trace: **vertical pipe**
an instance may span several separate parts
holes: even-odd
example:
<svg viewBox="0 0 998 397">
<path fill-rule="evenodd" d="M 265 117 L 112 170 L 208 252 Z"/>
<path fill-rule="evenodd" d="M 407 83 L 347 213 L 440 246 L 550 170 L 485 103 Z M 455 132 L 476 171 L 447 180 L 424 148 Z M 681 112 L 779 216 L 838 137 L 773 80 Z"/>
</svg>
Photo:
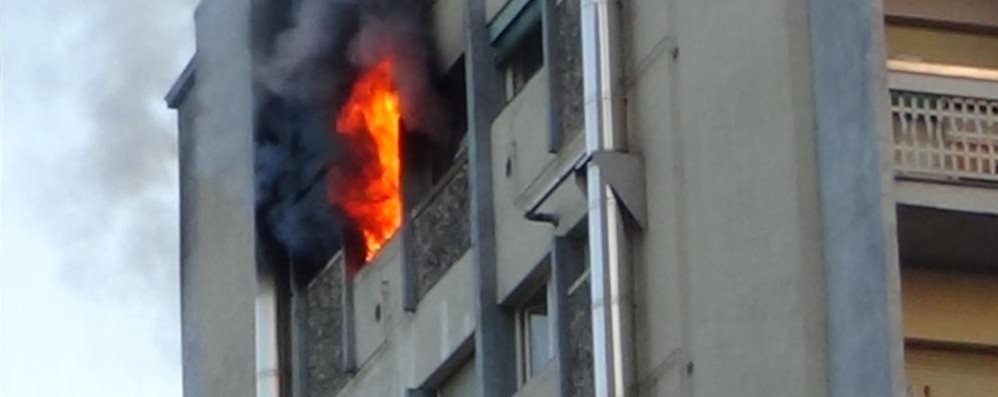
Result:
<svg viewBox="0 0 998 397">
<path fill-rule="evenodd" d="M 595 396 L 626 396 L 633 377 L 632 317 L 629 243 L 618 201 L 604 173 L 596 163 L 589 162 L 587 169 L 587 192 L 589 212 L 589 235 Z M 621 113 L 621 82 L 619 26 L 619 4 L 610 0 L 581 0 L 581 22 L 586 150 L 589 157 L 601 151 L 626 151 L 626 134 Z"/>
</svg>

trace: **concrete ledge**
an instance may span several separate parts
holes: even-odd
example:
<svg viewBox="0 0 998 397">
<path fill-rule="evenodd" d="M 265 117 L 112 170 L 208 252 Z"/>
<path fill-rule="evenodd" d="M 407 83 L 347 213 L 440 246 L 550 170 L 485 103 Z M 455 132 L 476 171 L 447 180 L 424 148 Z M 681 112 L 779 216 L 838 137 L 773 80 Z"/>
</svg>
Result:
<svg viewBox="0 0 998 397">
<path fill-rule="evenodd" d="M 994 188 L 985 187 L 906 180 L 897 180 L 895 184 L 896 199 L 899 204 L 904 204 L 941 209 L 988 214 L 998 214 L 998 187 Z"/>
</svg>

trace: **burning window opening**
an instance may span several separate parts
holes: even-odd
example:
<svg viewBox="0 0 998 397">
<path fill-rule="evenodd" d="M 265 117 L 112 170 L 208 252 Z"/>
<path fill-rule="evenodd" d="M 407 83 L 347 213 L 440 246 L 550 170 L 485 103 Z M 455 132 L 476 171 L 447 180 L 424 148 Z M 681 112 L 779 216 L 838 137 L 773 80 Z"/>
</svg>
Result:
<svg viewBox="0 0 998 397">
<path fill-rule="evenodd" d="M 465 141 L 467 126 L 466 87 L 465 62 L 463 54 L 444 72 L 440 79 L 441 86 L 440 91 L 445 97 L 446 105 L 450 110 L 450 122 L 444 135 L 446 138 L 442 143 L 438 143 L 434 149 L 430 160 L 432 168 L 431 173 L 431 180 L 434 184 L 439 182 L 451 169 Z"/>
<path fill-rule="evenodd" d="M 363 262 L 370 261 L 399 228 L 402 219 L 400 149 L 401 113 L 399 95 L 393 79 L 391 60 L 383 60 L 373 67 L 363 72 L 354 84 L 348 100 L 340 109 L 333 133 L 338 135 L 346 144 L 351 157 L 357 160 L 348 166 L 334 166 L 330 173 L 329 203 L 341 209 L 352 220 L 363 243 Z"/>
<path fill-rule="evenodd" d="M 408 129 L 403 135 L 402 143 L 402 197 L 406 219 L 418 216 L 420 209 L 426 207 L 434 198 L 435 194 L 447 184 L 463 161 L 467 125 L 466 118 L 466 86 L 464 70 L 464 60 L 462 56 L 434 82 L 438 90 L 442 95 L 441 100 L 450 111 L 445 122 L 435 126 L 437 131 L 417 133 Z"/>
<path fill-rule="evenodd" d="M 260 62 L 258 120 L 254 138 L 257 210 L 261 239 L 274 245 L 276 261 L 291 262 L 304 285 L 327 265 L 327 259 L 340 250 L 345 256 L 349 275 L 376 257 L 402 229 L 418 203 L 426 200 L 453 166 L 463 133 L 464 99 L 463 74 L 454 76 L 461 84 L 452 84 L 433 60 L 437 59 L 425 28 L 429 22 L 422 3 L 401 0 L 365 1 L 298 0 L 271 6 L 260 12 L 256 50 Z"/>
</svg>

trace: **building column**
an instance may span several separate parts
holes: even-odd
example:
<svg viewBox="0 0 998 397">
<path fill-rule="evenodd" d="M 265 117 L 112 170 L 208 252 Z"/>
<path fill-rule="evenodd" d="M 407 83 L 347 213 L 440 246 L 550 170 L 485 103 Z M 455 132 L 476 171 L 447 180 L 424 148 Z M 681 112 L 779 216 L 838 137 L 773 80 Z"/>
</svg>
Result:
<svg viewBox="0 0 998 397">
<path fill-rule="evenodd" d="M 491 124 L 501 105 L 501 92 L 486 20 L 484 0 L 466 0 L 467 19 L 466 42 L 466 62 L 469 138 L 470 220 L 474 278 L 477 294 L 476 304 L 477 324 L 475 334 L 475 369 L 479 384 L 478 397 L 508 397 L 516 391 L 515 337 L 512 315 L 499 306 L 497 302 L 495 220 L 492 167 Z"/>
<path fill-rule="evenodd" d="M 826 286 L 829 397 L 890 396 L 903 394 L 902 345 L 900 336 L 899 289 L 896 242 L 893 236 L 893 203 L 885 199 L 883 190 L 893 184 L 881 153 L 881 137 L 888 129 L 886 77 L 884 58 L 883 14 L 881 1 L 853 0 L 809 0 L 812 85 L 816 128 L 815 133 L 823 252 Z"/>
</svg>

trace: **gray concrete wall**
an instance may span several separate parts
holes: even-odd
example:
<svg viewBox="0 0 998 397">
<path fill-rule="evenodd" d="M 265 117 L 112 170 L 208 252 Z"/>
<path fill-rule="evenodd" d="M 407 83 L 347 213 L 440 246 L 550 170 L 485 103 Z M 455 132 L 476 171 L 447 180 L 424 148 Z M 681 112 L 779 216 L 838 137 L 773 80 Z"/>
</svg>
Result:
<svg viewBox="0 0 998 397">
<path fill-rule="evenodd" d="M 471 255 L 466 252 L 421 300 L 415 312 L 403 311 L 401 292 L 402 263 L 396 240 L 388 244 L 375 259 L 357 274 L 355 281 L 356 332 L 359 370 L 345 385 L 339 396 L 402 396 L 405 390 L 421 387 L 472 338 L 475 326 Z"/>
<path fill-rule="evenodd" d="M 583 96 L 581 55 L 581 33 L 579 21 L 581 5 L 579 1 L 561 1 L 556 7 L 556 55 L 559 59 L 558 64 L 558 71 L 554 74 L 558 80 L 556 87 L 558 95 L 560 129 L 564 135 L 563 142 L 580 133 L 583 127 Z"/>
<path fill-rule="evenodd" d="M 628 116 L 631 150 L 643 154 L 647 168 L 648 228 L 636 240 L 635 280 L 638 395 L 745 396 L 823 396 L 826 392 L 826 363 L 824 287 L 817 189 L 806 4 L 803 0 L 755 2 L 675 0 L 631 2 L 625 9 L 625 33 Z"/>
<path fill-rule="evenodd" d="M 553 227 L 548 224 L 531 221 L 524 218 L 526 208 L 518 204 L 518 198 L 538 176 L 546 165 L 556 157 L 546 151 L 547 105 L 547 68 L 538 72 L 514 99 L 506 105 L 492 123 L 492 167 L 494 171 L 493 184 L 496 223 L 495 228 L 497 251 L 497 301 L 503 300 L 549 252 L 553 235 Z"/>
<path fill-rule="evenodd" d="M 198 58 L 196 68 L 199 80 L 187 99 L 196 115 L 184 133 L 191 143 L 191 161 L 182 165 L 193 195 L 186 216 L 193 227 L 186 230 L 191 249 L 183 261 L 182 287 L 184 335 L 184 389 L 186 397 L 242 397 L 255 395 L 254 316 L 254 301 L 256 290 L 253 208 L 252 125 L 253 103 L 249 41 L 249 2 L 237 0 L 205 0 L 196 12 Z"/>
</svg>

